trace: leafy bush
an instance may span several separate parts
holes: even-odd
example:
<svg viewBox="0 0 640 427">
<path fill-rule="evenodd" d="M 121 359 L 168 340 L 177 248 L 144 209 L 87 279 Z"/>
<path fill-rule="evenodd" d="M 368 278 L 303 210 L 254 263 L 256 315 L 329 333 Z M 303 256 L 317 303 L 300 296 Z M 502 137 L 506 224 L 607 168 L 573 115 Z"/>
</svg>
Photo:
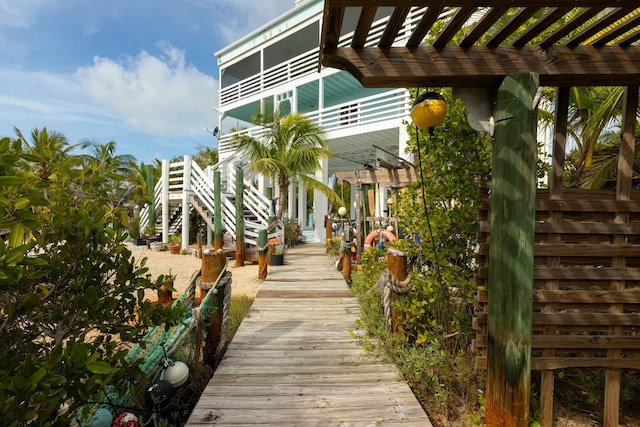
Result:
<svg viewBox="0 0 640 427">
<path fill-rule="evenodd" d="M 10 228 L 9 240 L 0 240 L 0 357 L 3 362 L 0 368 L 0 417 L 10 425 L 68 425 L 70 416 L 88 401 L 103 399 L 104 386 L 109 385 L 122 392 L 130 381 L 147 382 L 139 366 L 141 360 L 125 360 L 130 344 L 140 341 L 150 326 L 167 322 L 171 324 L 182 314 L 180 310 L 165 310 L 144 300 L 145 289 L 159 289 L 162 278 L 152 284 L 143 260 L 137 263 L 123 243 L 127 237 L 129 221 L 125 207 L 110 203 L 113 181 L 104 178 L 113 175 L 112 169 L 102 170 L 99 162 L 69 154 L 62 136 L 34 131 L 32 146 L 23 139 L 0 139 L 0 229 Z M 58 414 L 61 403 L 70 405 L 67 414 Z"/>
</svg>

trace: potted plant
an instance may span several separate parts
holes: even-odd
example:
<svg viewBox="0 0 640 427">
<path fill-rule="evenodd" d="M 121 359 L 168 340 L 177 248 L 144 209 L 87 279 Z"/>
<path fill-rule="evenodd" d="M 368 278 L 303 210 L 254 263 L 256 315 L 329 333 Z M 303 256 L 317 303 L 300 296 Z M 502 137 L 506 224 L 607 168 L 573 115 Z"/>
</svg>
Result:
<svg viewBox="0 0 640 427">
<path fill-rule="evenodd" d="M 273 253 L 271 255 L 271 264 L 272 266 L 277 265 L 284 265 L 285 246 L 281 244 L 277 244 L 279 245 L 275 245 Z"/>
<path fill-rule="evenodd" d="M 180 253 L 181 245 L 181 238 L 180 236 L 176 234 L 172 234 L 169 238 L 169 242 L 168 247 L 171 254 L 178 254 Z"/>
</svg>

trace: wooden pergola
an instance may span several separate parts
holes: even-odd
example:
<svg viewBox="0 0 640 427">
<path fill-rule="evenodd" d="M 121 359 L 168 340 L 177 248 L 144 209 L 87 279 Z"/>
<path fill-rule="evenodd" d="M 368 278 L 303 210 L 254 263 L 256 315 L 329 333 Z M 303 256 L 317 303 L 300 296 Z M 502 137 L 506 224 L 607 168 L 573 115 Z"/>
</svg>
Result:
<svg viewBox="0 0 640 427">
<path fill-rule="evenodd" d="M 640 73 L 640 4 L 635 0 L 325 0 L 319 64 L 348 71 L 366 87 L 430 87 L 485 88 L 492 96 L 495 133 L 491 197 L 481 214 L 478 284 L 477 345 L 479 349 L 478 367 L 487 369 L 487 425 L 528 425 L 530 369 L 542 370 L 542 425 L 552 425 L 554 369 L 569 368 L 606 368 L 605 426 L 618 426 L 621 369 L 640 369 L 640 338 L 635 328 L 640 325 L 640 197 L 631 187 Z M 623 86 L 625 90 L 616 191 L 565 190 L 563 180 L 570 86 Z M 552 167 L 548 190 L 535 189 L 536 121 L 535 93 L 540 86 L 556 87 L 556 110 Z M 370 30 L 380 11 L 390 12 L 383 33 L 377 40 Z M 352 34 L 343 29 L 344 16 L 359 16 Z M 419 19 L 407 24 L 407 17 L 419 11 Z"/>
</svg>

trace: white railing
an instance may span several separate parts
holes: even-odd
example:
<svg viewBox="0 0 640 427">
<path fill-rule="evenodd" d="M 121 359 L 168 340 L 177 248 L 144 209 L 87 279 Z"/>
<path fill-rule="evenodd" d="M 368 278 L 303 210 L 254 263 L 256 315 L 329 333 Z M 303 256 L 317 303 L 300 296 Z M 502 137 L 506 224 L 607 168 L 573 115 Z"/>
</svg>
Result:
<svg viewBox="0 0 640 427">
<path fill-rule="evenodd" d="M 220 89 L 219 103 L 221 107 L 250 96 L 258 94 L 263 91 L 288 83 L 298 78 L 317 73 L 319 48 L 316 47 L 293 58 Z M 402 44 L 407 40 L 423 14 L 425 7 L 415 8 L 408 14 L 396 40 L 395 44 Z M 375 46 L 381 38 L 389 18 L 385 17 L 372 24 L 371 29 L 365 42 L 365 46 Z M 350 32 L 340 37 L 339 47 L 350 45 L 354 33 Z"/>
<path fill-rule="evenodd" d="M 403 88 L 390 91 L 343 103 L 305 114 L 308 118 L 319 126 L 325 134 L 336 130 L 340 130 L 352 127 L 375 123 L 385 120 L 401 119 L 409 115 L 411 102 L 408 92 Z M 259 140 L 266 130 L 261 126 L 253 127 L 222 135 L 219 140 L 219 154 L 234 153 L 233 143 L 235 137 L 246 134 Z"/>
<path fill-rule="evenodd" d="M 236 233 L 236 223 L 235 218 L 236 210 L 234 201 L 229 198 L 235 196 L 235 174 L 226 169 L 236 168 L 230 161 L 223 162 L 204 171 L 195 161 L 191 162 L 191 172 L 188 186 L 184 186 L 184 161 L 170 163 L 168 180 L 169 184 L 168 192 L 169 200 L 181 200 L 185 187 L 189 189 L 190 194 L 197 198 L 202 207 L 213 217 L 215 210 L 215 198 L 213 184 L 213 173 L 216 169 L 225 170 L 227 179 L 225 188 L 221 188 L 221 220 L 223 228 L 234 237 Z M 250 181 L 244 179 L 244 207 L 256 218 L 252 221 L 245 221 L 245 243 L 256 245 L 258 236 L 258 231 L 267 227 L 270 205 L 270 201 L 253 186 Z M 159 217 L 161 210 L 163 188 L 163 182 L 161 178 L 154 188 L 154 196 L 156 217 Z M 140 230 L 144 230 L 149 223 L 149 205 L 145 205 L 140 214 Z"/>
</svg>

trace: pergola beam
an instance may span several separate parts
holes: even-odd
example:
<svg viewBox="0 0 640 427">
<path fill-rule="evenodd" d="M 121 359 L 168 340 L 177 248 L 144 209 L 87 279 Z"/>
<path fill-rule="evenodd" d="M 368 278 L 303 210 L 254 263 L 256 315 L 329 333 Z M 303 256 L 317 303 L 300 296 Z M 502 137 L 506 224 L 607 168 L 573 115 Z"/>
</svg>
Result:
<svg viewBox="0 0 640 427">
<path fill-rule="evenodd" d="M 544 49 L 532 46 L 514 47 L 501 46 L 496 48 L 478 47 L 471 49 L 452 47 L 437 49 L 432 47 L 383 49 L 374 47 L 356 49 L 350 48 L 324 49 L 324 65 L 348 71 L 366 87 L 489 87 L 497 85 L 505 76 L 526 72 L 533 72 L 539 75 L 541 86 L 573 86 L 579 81 L 581 86 L 623 86 L 640 75 L 640 57 L 637 46 L 624 47 L 612 46 L 595 47 L 591 46 L 554 46 Z"/>
<path fill-rule="evenodd" d="M 357 175 L 355 171 L 337 172 L 335 177 L 339 180 L 345 180 L 353 184 L 355 184 L 357 180 L 362 184 L 378 184 L 389 187 L 400 187 L 407 186 L 411 183 L 417 180 L 416 170 L 413 168 L 399 168 L 401 169 L 381 170 L 374 170 L 358 171 Z"/>
</svg>

